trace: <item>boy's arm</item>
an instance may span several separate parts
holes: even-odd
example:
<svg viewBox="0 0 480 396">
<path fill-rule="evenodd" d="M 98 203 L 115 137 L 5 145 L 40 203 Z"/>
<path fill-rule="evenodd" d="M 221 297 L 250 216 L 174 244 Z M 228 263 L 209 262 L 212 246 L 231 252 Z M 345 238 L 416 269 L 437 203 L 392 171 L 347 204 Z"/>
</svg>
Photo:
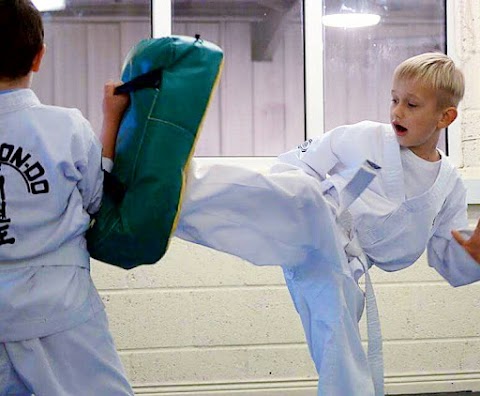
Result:
<svg viewBox="0 0 480 396">
<path fill-rule="evenodd" d="M 104 91 L 103 108 L 104 116 L 100 140 L 96 136 L 87 120 L 82 117 L 85 130 L 81 136 L 88 138 L 88 146 L 83 153 L 82 158 L 76 165 L 83 177 L 77 185 L 82 195 L 84 209 L 90 214 L 96 213 L 100 207 L 102 197 L 104 177 L 103 171 L 111 171 L 113 164 L 112 160 L 114 156 L 116 139 L 119 127 L 124 111 L 128 105 L 129 99 L 127 95 L 114 95 L 114 88 L 122 83 L 107 82 L 104 87 Z M 75 143 L 81 147 L 81 142 Z"/>
<path fill-rule="evenodd" d="M 104 95 L 102 107 L 103 111 L 103 120 L 100 140 L 103 146 L 103 156 L 111 160 L 114 159 L 116 139 L 123 115 L 129 103 L 129 95 L 123 94 L 115 95 L 114 91 L 116 87 L 122 84 L 121 82 L 108 81 L 104 86 Z"/>
<path fill-rule="evenodd" d="M 339 126 L 317 137 L 308 140 L 302 144 L 278 157 L 280 162 L 288 163 L 296 166 L 302 169 L 307 173 L 322 180 L 326 178 L 328 174 L 333 174 L 345 167 L 351 167 L 355 168 L 359 167 L 368 159 L 375 162 L 381 161 L 384 152 L 375 148 L 383 147 L 386 129 L 384 124 L 364 121 L 356 124 Z"/>
<path fill-rule="evenodd" d="M 320 136 L 306 141 L 295 148 L 278 156 L 278 161 L 293 165 L 301 169 L 308 174 L 322 180 L 326 178 L 328 172 L 337 164 L 338 160 L 333 148 L 333 142 L 342 136 L 341 127 L 334 130 L 330 131 Z"/>
<path fill-rule="evenodd" d="M 81 194 L 84 208 L 89 214 L 93 214 L 99 209 L 101 201 L 103 188 L 102 155 L 102 147 L 99 140 L 88 121 L 82 117 L 82 126 L 84 131 L 76 137 L 79 139 L 73 143 L 75 152 L 79 152 L 75 163 L 76 167 L 80 173 L 81 177 L 78 183 L 78 188 Z"/>
<path fill-rule="evenodd" d="M 129 104 L 129 94 L 115 94 L 115 88 L 123 84 L 119 82 L 108 81 L 104 86 L 104 95 L 102 108 L 103 112 L 103 120 L 101 134 L 100 138 L 103 146 L 102 155 L 103 183 L 103 190 L 112 192 L 112 197 L 122 197 L 125 191 L 125 186 L 120 183 L 111 173 L 113 168 L 116 142 L 122 119 L 125 111 Z"/>
<path fill-rule="evenodd" d="M 468 224 L 466 198 L 466 191 L 460 178 L 452 193 L 447 199 L 442 210 L 438 216 L 439 225 L 428 245 L 428 257 L 429 265 L 435 268 L 451 285 L 456 286 L 465 285 L 480 280 L 480 267 L 473 257 L 463 245 L 456 240 L 452 234 L 452 230 L 462 230 L 462 234 L 467 235 L 471 235 L 472 231 L 467 229 Z M 478 249 L 478 230 L 475 230 L 476 236 L 471 243 L 476 245 L 476 249 Z"/>
<path fill-rule="evenodd" d="M 297 167 L 284 164 L 276 167 L 279 171 L 263 173 L 236 166 L 214 164 L 191 170 L 188 176 L 186 190 L 176 234 L 180 238 L 238 256 L 257 265 L 273 265 L 294 266 L 304 262 L 308 255 L 322 246 L 334 246 L 335 240 L 330 228 L 333 218 L 330 208 L 323 197 L 320 182 Z"/>
</svg>

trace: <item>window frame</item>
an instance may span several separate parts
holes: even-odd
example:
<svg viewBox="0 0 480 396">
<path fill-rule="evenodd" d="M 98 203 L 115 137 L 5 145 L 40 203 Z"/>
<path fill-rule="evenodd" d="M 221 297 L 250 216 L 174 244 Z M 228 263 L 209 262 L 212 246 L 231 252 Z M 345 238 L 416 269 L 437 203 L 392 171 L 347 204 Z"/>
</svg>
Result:
<svg viewBox="0 0 480 396">
<path fill-rule="evenodd" d="M 152 8 L 151 12 L 152 20 L 152 37 L 157 38 L 164 37 L 172 34 L 172 0 L 151 0 Z M 268 168 L 274 161 L 276 157 L 268 157 L 264 156 L 260 157 L 240 157 L 242 156 L 228 157 L 213 156 L 211 157 L 194 157 L 199 164 L 218 163 L 245 166 L 251 169 L 255 169 L 259 170 Z M 323 125 L 323 90 L 313 89 L 309 89 L 310 104 L 312 104 L 319 100 L 318 94 L 320 90 L 320 102 L 322 111 L 318 113 L 318 106 L 316 106 L 317 112 L 313 111 L 306 111 L 305 117 L 306 117 L 304 136 L 311 136 L 318 135 L 318 130 L 314 135 L 314 127 L 318 127 L 318 125 Z M 303 11 L 304 18 L 307 19 L 312 26 L 308 29 L 311 35 L 317 30 L 323 35 L 323 29 L 314 29 L 313 19 L 315 18 L 305 18 L 308 9 L 310 13 L 315 13 L 322 12 L 321 2 L 317 0 L 303 0 L 304 4 Z M 322 57 L 320 52 L 320 56 L 312 57 L 309 67 L 305 66 L 305 82 L 306 78 L 307 69 L 312 72 L 312 80 L 318 79 L 320 75 L 320 81 L 323 87 L 323 73 L 313 72 L 316 68 L 321 67 Z M 305 26 L 304 35 L 304 41 L 307 29 Z M 318 116 L 321 112 L 322 117 L 321 116 L 320 121 Z M 305 92 L 305 101 L 307 101 L 306 94 Z M 308 123 L 311 127 L 306 127 Z M 323 127 L 320 133 L 323 133 Z M 305 83 L 305 87 L 309 86 Z M 311 119 L 307 120 L 308 116 Z"/>
<path fill-rule="evenodd" d="M 448 157 L 459 170 L 467 190 L 467 204 L 480 204 L 480 177 L 478 174 L 478 168 L 474 168 L 470 169 L 464 166 L 462 131 L 462 106 L 459 106 L 457 119 L 448 129 L 447 141 L 449 150 Z M 461 60 L 456 50 L 461 51 L 457 46 L 459 43 L 458 37 L 461 27 L 457 25 L 456 21 L 455 0 L 446 0 L 446 25 L 447 47 L 447 53 L 458 65 L 462 66 Z"/>
<path fill-rule="evenodd" d="M 458 169 L 463 166 L 461 130 L 461 110 L 459 107 L 457 120 L 448 128 L 449 132 L 447 137 L 448 151 L 448 156 Z M 455 36 L 457 28 L 455 25 L 454 10 L 454 0 L 446 0 L 446 31 L 447 53 L 458 65 L 459 63 L 459 59 L 456 52 L 456 41 Z"/>
<path fill-rule="evenodd" d="M 151 32 L 152 38 L 158 38 L 167 36 L 171 35 L 172 27 L 172 8 L 171 4 L 172 0 L 151 0 Z"/>
<path fill-rule="evenodd" d="M 305 134 L 307 139 L 315 136 L 324 133 L 323 78 L 323 28 L 320 22 L 323 11 L 323 2 L 316 0 L 303 0 L 304 32 L 305 92 Z M 172 0 L 152 0 L 152 37 L 157 38 L 171 35 L 172 27 Z M 461 108 L 457 121 L 450 126 L 447 138 L 449 158 L 457 168 L 463 168 L 463 162 L 461 128 Z M 201 163 L 222 163 L 237 164 L 255 169 L 265 168 L 272 163 L 275 157 L 204 157 L 195 159 Z M 458 63 L 459 59 L 456 52 L 456 37 L 458 28 L 455 24 L 455 11 L 454 0 L 446 0 L 446 32 L 447 54 Z M 468 177 L 465 172 L 461 172 L 467 187 L 467 200 L 469 204 L 480 204 L 480 177 Z"/>
</svg>

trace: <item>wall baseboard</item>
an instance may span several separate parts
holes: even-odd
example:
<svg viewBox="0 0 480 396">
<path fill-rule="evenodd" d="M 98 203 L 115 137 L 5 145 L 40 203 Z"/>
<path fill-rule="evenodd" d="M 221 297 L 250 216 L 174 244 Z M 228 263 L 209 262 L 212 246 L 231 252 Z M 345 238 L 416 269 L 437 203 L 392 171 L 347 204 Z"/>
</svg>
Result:
<svg viewBox="0 0 480 396">
<path fill-rule="evenodd" d="M 134 386 L 135 394 L 141 396 L 244 396 L 316 396 L 316 380 L 305 380 L 303 381 L 296 381 L 230 384 L 183 385 L 169 386 L 154 385 L 150 386 Z M 480 391 L 480 371 L 479 373 L 418 375 L 387 377 L 385 383 L 386 394 L 390 395 L 466 391 Z"/>
<path fill-rule="evenodd" d="M 133 386 L 135 395 L 150 396 L 223 396 L 231 395 L 232 396 L 316 396 L 316 392 L 317 380 L 309 380 L 305 381 L 297 381 L 285 382 L 281 381 L 257 383 L 219 384 L 166 386 Z"/>
<path fill-rule="evenodd" d="M 480 391 L 480 372 L 473 372 L 471 373 L 447 373 L 424 375 L 408 375 L 387 377 L 385 382 L 386 393 L 391 395 L 400 394 L 410 394 L 427 393 L 471 391 L 473 392 Z"/>
</svg>

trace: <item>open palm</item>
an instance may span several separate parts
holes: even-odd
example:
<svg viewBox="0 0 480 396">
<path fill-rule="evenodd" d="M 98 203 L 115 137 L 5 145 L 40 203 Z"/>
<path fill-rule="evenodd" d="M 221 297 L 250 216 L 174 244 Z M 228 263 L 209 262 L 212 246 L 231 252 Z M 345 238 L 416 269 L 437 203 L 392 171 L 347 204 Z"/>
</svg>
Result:
<svg viewBox="0 0 480 396">
<path fill-rule="evenodd" d="M 451 231 L 454 238 L 460 245 L 464 247 L 464 248 L 476 262 L 480 264 L 480 220 L 479 220 L 475 229 L 472 235 L 469 239 L 465 239 L 459 231 Z"/>
</svg>

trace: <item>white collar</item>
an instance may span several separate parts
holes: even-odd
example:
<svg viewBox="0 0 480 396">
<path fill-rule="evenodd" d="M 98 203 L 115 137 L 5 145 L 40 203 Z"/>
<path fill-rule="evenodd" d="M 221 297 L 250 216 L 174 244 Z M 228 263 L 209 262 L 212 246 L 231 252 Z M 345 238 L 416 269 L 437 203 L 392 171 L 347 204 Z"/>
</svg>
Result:
<svg viewBox="0 0 480 396">
<path fill-rule="evenodd" d="M 435 181 L 431 188 L 424 194 L 405 201 L 405 190 L 403 170 L 400 152 L 400 146 L 390 125 L 385 124 L 389 126 L 384 136 L 384 141 L 385 147 L 382 167 L 382 171 L 386 175 L 385 179 L 386 193 L 389 198 L 398 204 L 404 204 L 413 210 L 420 210 L 434 202 L 445 200 L 445 195 L 449 193 L 448 183 L 455 179 L 451 177 L 455 170 L 454 166 L 446 157 L 444 153 L 440 151 L 441 161 L 439 172 Z"/>
<path fill-rule="evenodd" d="M 29 107 L 41 104 L 37 96 L 32 90 L 27 88 L 28 89 L 20 89 L 5 93 L 0 96 L 0 114 L 16 111 Z"/>
</svg>

